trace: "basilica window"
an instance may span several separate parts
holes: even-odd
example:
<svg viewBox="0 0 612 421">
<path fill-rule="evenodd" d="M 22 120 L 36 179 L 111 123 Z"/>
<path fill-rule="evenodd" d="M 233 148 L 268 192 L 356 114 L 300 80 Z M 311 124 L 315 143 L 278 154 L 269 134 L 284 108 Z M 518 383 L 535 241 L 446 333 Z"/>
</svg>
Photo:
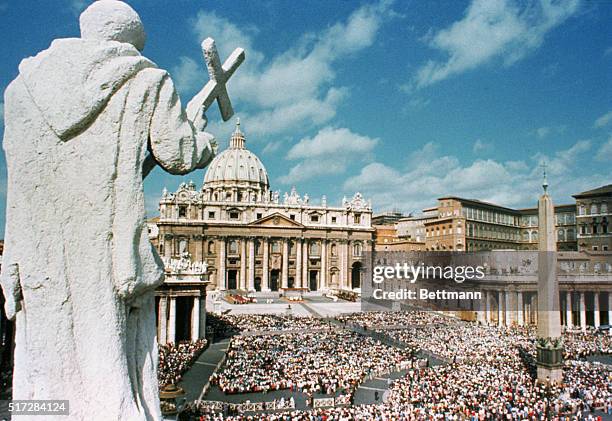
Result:
<svg viewBox="0 0 612 421">
<path fill-rule="evenodd" d="M 353 245 L 353 255 L 357 257 L 361 256 L 362 254 L 362 245 L 361 243 L 357 243 Z"/>
<path fill-rule="evenodd" d="M 607 202 L 606 204 L 605 202 L 601 204 L 601 212 L 602 214 L 606 214 L 608 213 L 608 209 Z"/>
<path fill-rule="evenodd" d="M 360 224 L 361 222 L 361 214 L 355 214 L 354 217 L 354 224 Z"/>
<path fill-rule="evenodd" d="M 295 221 L 296 217 L 295 214 L 290 214 L 289 217 L 290 215 L 290 219 Z"/>
<path fill-rule="evenodd" d="M 280 250 L 281 246 L 279 241 L 274 241 L 272 244 L 272 252 L 275 253 L 280 253 Z"/>
<path fill-rule="evenodd" d="M 229 244 L 229 253 L 232 254 L 238 254 L 238 242 L 234 240 L 231 240 Z"/>
<path fill-rule="evenodd" d="M 214 211 L 209 211 L 208 214 L 208 219 L 215 219 L 215 215 L 216 216 Z"/>
<path fill-rule="evenodd" d="M 319 215 L 315 214 L 311 214 L 313 215 L 310 215 L 310 221 L 315 223 L 319 222 Z"/>
<path fill-rule="evenodd" d="M 334 223 L 338 222 L 337 221 L 337 217 L 336 216 L 332 216 L 331 218 L 331 222 Z"/>
<path fill-rule="evenodd" d="M 320 255 L 320 247 L 318 242 L 311 242 L 309 245 L 309 254 L 312 255 L 316 256 Z"/>
<path fill-rule="evenodd" d="M 333 256 L 337 256 L 337 246 L 334 242 L 331 246 L 331 255 Z"/>
<path fill-rule="evenodd" d="M 558 241 L 565 241 L 565 231 L 563 229 L 559 229 L 558 232 Z"/>
<path fill-rule="evenodd" d="M 188 252 L 188 241 L 185 239 L 181 239 L 178 243 L 178 249 L 177 251 L 179 255 L 183 255 L 183 254 Z"/>
<path fill-rule="evenodd" d="M 597 214 L 598 212 L 598 208 L 596 204 L 592 204 L 591 207 L 590 213 L 593 214 Z"/>
<path fill-rule="evenodd" d="M 234 220 L 238 220 L 239 218 L 239 212 L 237 211 L 230 211 L 229 214 L 229 219 Z"/>
<path fill-rule="evenodd" d="M 257 213 L 256 215 L 256 219 L 261 219 L 263 216 L 263 214 L 261 213 Z"/>
<path fill-rule="evenodd" d="M 183 205 L 181 205 L 180 207 L 179 205 L 179 210 L 178 214 L 179 218 L 185 218 L 187 215 L 187 206 Z"/>
</svg>

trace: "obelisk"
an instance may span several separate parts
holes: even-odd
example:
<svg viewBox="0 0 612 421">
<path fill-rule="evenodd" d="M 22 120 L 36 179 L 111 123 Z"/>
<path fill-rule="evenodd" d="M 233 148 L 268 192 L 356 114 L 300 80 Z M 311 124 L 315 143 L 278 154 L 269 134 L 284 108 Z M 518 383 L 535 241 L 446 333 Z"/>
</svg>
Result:
<svg viewBox="0 0 612 421">
<path fill-rule="evenodd" d="M 557 276 L 557 257 L 556 234 L 553 202 L 547 191 L 548 186 L 545 167 L 544 170 L 543 193 L 538 202 L 538 211 L 539 217 L 538 226 L 539 236 L 538 259 L 538 311 L 537 334 L 537 380 L 549 384 L 560 383 L 562 379 L 562 355 L 563 347 L 561 335 L 559 304 L 559 294 Z"/>
</svg>

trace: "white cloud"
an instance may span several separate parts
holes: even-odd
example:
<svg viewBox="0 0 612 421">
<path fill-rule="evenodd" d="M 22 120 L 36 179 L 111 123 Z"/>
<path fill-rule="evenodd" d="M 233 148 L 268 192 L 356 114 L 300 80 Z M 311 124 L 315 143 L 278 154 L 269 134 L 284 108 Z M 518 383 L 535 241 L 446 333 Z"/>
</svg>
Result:
<svg viewBox="0 0 612 421">
<path fill-rule="evenodd" d="M 291 148 L 287 155 L 287 159 L 307 159 L 324 157 L 337 154 L 365 154 L 371 152 L 377 144 L 379 140 L 356 134 L 345 128 L 337 128 L 326 127 L 318 132 L 317 135 L 311 138 L 304 138 Z"/>
<path fill-rule="evenodd" d="M 4 102 L 2 101 L 0 101 L 0 127 L 4 126 Z"/>
<path fill-rule="evenodd" d="M 260 136 L 281 134 L 296 130 L 304 131 L 324 124 L 334 118 L 337 108 L 347 96 L 348 89 L 332 85 L 336 76 L 335 68 L 339 61 L 372 45 L 382 22 L 390 14 L 388 1 L 380 4 L 363 6 L 351 14 L 346 21 L 337 23 L 319 33 L 306 34 L 291 48 L 273 57 L 264 59 L 264 54 L 255 48 L 254 37 L 257 31 L 249 27 L 240 27 L 214 13 L 200 12 L 191 24 L 199 39 L 210 36 L 216 40 L 220 53 L 224 57 L 238 46 L 246 49 L 246 60 L 229 83 L 231 97 L 245 122 L 245 127 L 248 133 Z"/>
<path fill-rule="evenodd" d="M 437 198 L 446 195 L 453 195 L 487 201 L 506 206 L 532 206 L 541 192 L 541 163 L 546 160 L 548 167 L 550 190 L 554 196 L 563 198 L 560 202 L 567 202 L 571 194 L 609 182 L 611 173 L 604 174 L 590 173 L 585 175 L 579 159 L 591 150 L 591 141 L 583 140 L 550 156 L 538 155 L 529 161 L 498 161 L 491 159 L 478 159 L 463 165 L 457 157 L 440 155 L 438 146 L 430 143 L 414 153 L 408 166 L 397 169 L 380 162 L 374 162 L 365 166 L 359 174 L 346 180 L 343 187 L 346 193 L 361 191 L 376 204 L 377 209 L 399 208 L 405 212 L 418 211 L 435 204 Z"/>
<path fill-rule="evenodd" d="M 597 153 L 595 157 L 596 160 L 599 161 L 604 162 L 608 162 L 608 163 L 612 162 L 612 136 L 611 134 L 607 141 L 603 144 L 602 144 Z"/>
<path fill-rule="evenodd" d="M 612 111 L 610 111 L 596 119 L 594 123 L 594 127 L 599 128 L 605 127 L 605 126 L 612 121 Z"/>
<path fill-rule="evenodd" d="M 447 59 L 443 61 L 430 60 L 417 71 L 413 81 L 413 87 L 421 88 L 443 80 L 449 77 L 475 68 L 496 59 L 501 59 L 505 65 L 511 65 L 541 45 L 546 34 L 564 21 L 578 10 L 579 0 L 540 0 L 522 7 L 523 3 L 519 3 L 509 0 L 473 0 L 462 19 L 428 37 L 430 46 L 446 55 Z"/>
<path fill-rule="evenodd" d="M 207 80 L 205 74 L 205 68 L 203 63 L 196 63 L 196 61 L 188 57 L 183 56 L 179 58 L 179 64 L 173 67 L 170 71 L 173 80 L 178 90 L 182 92 L 196 92 L 203 87 Z M 183 106 L 186 106 L 187 102 L 185 99 Z"/>
<path fill-rule="evenodd" d="M 536 132 L 537 136 L 541 139 L 544 138 L 550 134 L 551 130 L 551 128 L 549 127 L 541 127 L 536 130 Z"/>
<path fill-rule="evenodd" d="M 371 160 L 373 150 L 380 140 L 354 133 L 345 128 L 338 128 L 324 127 L 314 137 L 302 139 L 288 151 L 287 158 L 291 160 L 301 160 L 293 166 L 287 175 L 280 177 L 280 182 L 284 184 L 294 183 L 323 175 L 338 174 L 345 172 L 350 164 Z"/>
<path fill-rule="evenodd" d="M 86 7 L 92 1 L 82 0 L 69 0 L 69 6 L 71 10 L 74 14 L 79 15 Z"/>
<path fill-rule="evenodd" d="M 474 143 L 472 149 L 473 153 L 475 153 L 475 154 L 488 152 L 492 150 L 493 146 L 491 143 L 485 142 L 480 139 L 477 139 Z"/>
</svg>

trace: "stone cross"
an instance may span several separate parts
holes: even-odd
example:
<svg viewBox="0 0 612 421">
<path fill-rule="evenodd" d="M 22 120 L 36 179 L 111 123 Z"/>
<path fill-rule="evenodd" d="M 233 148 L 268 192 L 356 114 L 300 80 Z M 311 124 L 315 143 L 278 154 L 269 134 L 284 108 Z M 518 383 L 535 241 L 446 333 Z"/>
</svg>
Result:
<svg viewBox="0 0 612 421">
<path fill-rule="evenodd" d="M 223 121 L 226 121 L 232 117 L 234 113 L 232 105 L 226 87 L 227 82 L 239 66 L 241 65 L 245 58 L 245 54 L 242 48 L 235 49 L 222 66 L 216 47 L 215 42 L 212 38 L 206 38 L 202 43 L 202 50 L 210 78 L 209 82 L 203 88 L 190 102 L 187 107 L 187 116 L 192 121 L 196 120 L 198 116 L 198 112 L 206 111 L 213 102 L 217 100 Z"/>
</svg>

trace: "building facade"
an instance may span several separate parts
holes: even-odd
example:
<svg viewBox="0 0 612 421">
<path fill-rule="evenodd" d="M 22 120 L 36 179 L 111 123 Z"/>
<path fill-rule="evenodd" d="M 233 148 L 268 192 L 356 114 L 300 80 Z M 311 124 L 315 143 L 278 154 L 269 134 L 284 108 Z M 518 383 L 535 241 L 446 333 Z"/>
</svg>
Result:
<svg viewBox="0 0 612 421">
<path fill-rule="evenodd" d="M 511 249 L 518 250 L 536 250 L 538 243 L 538 214 L 536 208 L 522 209 L 514 209 L 476 200 L 449 196 L 440 198 L 436 207 L 425 209 L 423 215 L 401 219 L 397 224 L 398 238 L 414 238 L 416 242 L 424 241 L 426 251 L 471 251 Z M 557 246 L 559 251 L 577 251 L 576 218 L 575 205 L 555 205 L 555 213 L 557 237 Z"/>
<path fill-rule="evenodd" d="M 344 198 L 341 206 L 329 206 L 324 195 L 318 204 L 313 204 L 308 195 L 299 195 L 295 189 L 281 197 L 279 192 L 270 190 L 267 171 L 258 157 L 245 147 L 246 140 L 238 122 L 227 149 L 214 158 L 207 170 L 202 188 L 198 190 L 194 183 L 183 183 L 174 194 L 164 190 L 160 203 L 160 217 L 150 229 L 158 234 L 154 243 L 163 259 L 176 259 L 186 256 L 190 261 L 206 264 L 209 289 L 224 291 L 267 292 L 295 289 L 306 291 L 350 290 L 360 288 L 361 282 L 364 252 L 373 247 L 374 231 L 371 224 L 372 214 L 371 204 L 357 192 L 351 199 Z"/>
<path fill-rule="evenodd" d="M 573 196 L 576 200 L 577 216 L 577 228 L 578 246 L 579 250 L 595 252 L 602 251 L 612 251 L 612 230 L 609 224 L 612 217 L 612 183 L 598 188 L 580 193 Z"/>
</svg>

